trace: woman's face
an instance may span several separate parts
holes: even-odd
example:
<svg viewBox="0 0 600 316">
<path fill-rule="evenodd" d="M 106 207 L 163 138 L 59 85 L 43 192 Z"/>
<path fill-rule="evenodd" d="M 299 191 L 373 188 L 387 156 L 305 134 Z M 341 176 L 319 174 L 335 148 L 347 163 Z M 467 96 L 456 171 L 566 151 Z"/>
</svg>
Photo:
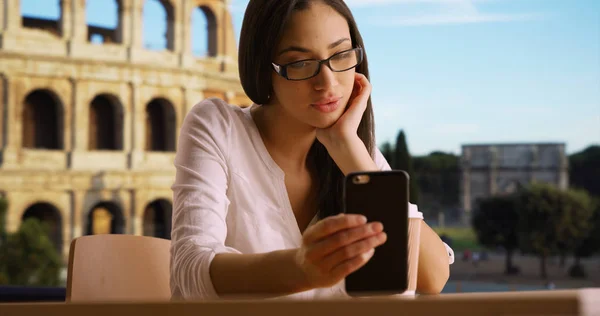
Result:
<svg viewBox="0 0 600 316">
<path fill-rule="evenodd" d="M 321 65 L 319 74 L 314 77 L 305 80 L 295 81 L 288 80 L 274 72 L 272 80 L 274 93 L 271 102 L 299 121 L 315 128 L 325 128 L 334 124 L 343 113 L 353 90 L 355 74 L 355 68 L 342 72 L 334 72 L 325 65 Z M 326 59 L 335 54 L 353 48 L 348 24 L 345 18 L 329 6 L 319 1 L 313 1 L 307 9 L 294 12 L 283 34 L 282 40 L 276 48 L 274 62 L 280 65 L 307 59 Z"/>
</svg>

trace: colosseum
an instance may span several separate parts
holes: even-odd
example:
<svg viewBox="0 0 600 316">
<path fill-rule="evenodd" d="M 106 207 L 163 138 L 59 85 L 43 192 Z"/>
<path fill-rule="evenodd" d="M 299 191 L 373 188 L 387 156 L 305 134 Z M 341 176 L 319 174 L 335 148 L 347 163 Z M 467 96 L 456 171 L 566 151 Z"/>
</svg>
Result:
<svg viewBox="0 0 600 316">
<path fill-rule="evenodd" d="M 90 25 L 86 20 L 86 0 L 55 0 L 61 15 L 57 20 L 23 16 L 20 0 L 1 0 L 0 5 L 0 193 L 9 202 L 6 224 L 8 233 L 16 231 L 25 218 L 35 217 L 49 224 L 52 240 L 66 260 L 71 240 L 82 235 L 109 233 L 144 235 L 170 239 L 171 185 L 174 179 L 173 161 L 179 129 L 186 114 L 193 105 L 205 98 L 214 96 L 240 106 L 247 106 L 251 102 L 243 92 L 238 78 L 236 42 L 228 0 L 102 0 L 104 4 L 116 1 L 118 27 L 107 28 Z M 192 51 L 192 35 L 191 13 L 198 9 L 205 15 L 206 24 L 207 56 L 197 57 Z M 143 45 L 143 24 L 166 23 L 166 49 L 152 50 Z M 151 1 L 159 2 L 166 14 L 166 21 L 144 21 L 143 9 Z"/>
</svg>

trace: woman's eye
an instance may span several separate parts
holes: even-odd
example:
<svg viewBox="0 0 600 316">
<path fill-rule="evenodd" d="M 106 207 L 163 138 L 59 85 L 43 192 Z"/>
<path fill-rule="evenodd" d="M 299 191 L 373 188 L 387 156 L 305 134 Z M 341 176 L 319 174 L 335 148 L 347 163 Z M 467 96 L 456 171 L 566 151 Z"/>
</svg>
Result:
<svg viewBox="0 0 600 316">
<path fill-rule="evenodd" d="M 288 65 L 288 67 L 297 69 L 305 67 L 307 64 L 306 62 L 302 61 L 298 62 L 296 62 Z"/>
<path fill-rule="evenodd" d="M 351 52 L 343 52 L 345 53 L 341 53 L 335 56 L 334 59 L 345 59 L 350 57 L 351 56 Z"/>
</svg>

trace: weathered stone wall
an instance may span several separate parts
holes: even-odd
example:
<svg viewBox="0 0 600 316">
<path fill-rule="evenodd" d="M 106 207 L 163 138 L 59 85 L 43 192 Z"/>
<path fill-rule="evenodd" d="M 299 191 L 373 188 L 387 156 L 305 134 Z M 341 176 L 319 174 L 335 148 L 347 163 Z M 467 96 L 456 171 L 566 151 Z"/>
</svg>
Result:
<svg viewBox="0 0 600 316">
<path fill-rule="evenodd" d="M 168 101 L 174 112 L 176 137 L 185 116 L 192 106 L 208 96 L 218 96 L 233 104 L 244 106 L 252 104 L 240 87 L 237 70 L 237 51 L 230 14 L 225 0 L 177 0 L 163 1 L 172 13 L 169 37 L 170 49 L 163 51 L 147 51 L 142 46 L 141 18 L 144 0 L 120 0 L 118 43 L 94 44 L 88 42 L 84 0 L 60 0 L 62 15 L 58 34 L 42 30 L 22 27 L 19 0 L 4 0 L 0 7 L 0 191 L 9 201 L 7 224 L 9 232 L 17 230 L 27 209 L 37 203 L 49 203 L 59 212 L 63 243 L 61 247 L 66 258 L 71 240 L 86 233 L 90 212 L 97 205 L 110 203 L 124 219 L 124 233 L 142 235 L 144 212 L 150 203 L 159 200 L 172 201 L 171 188 L 174 178 L 174 151 L 148 151 L 145 145 L 147 105 L 157 98 Z M 59 106 L 61 149 L 23 148 L 24 100 L 33 91 L 47 91 Z M 122 150 L 89 150 L 90 103 L 98 95 L 109 95 L 122 115 Z M 212 28 L 216 55 L 204 58 L 195 58 L 191 52 L 189 15 L 196 6 L 210 8 L 216 25 Z"/>
</svg>

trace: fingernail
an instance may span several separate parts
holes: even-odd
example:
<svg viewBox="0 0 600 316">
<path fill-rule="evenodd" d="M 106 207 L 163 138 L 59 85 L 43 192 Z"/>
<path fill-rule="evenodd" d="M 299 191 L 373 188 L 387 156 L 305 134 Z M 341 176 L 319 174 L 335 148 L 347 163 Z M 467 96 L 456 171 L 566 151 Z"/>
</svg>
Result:
<svg viewBox="0 0 600 316">
<path fill-rule="evenodd" d="M 362 254 L 362 258 L 363 256 L 364 260 L 366 260 L 370 259 L 373 255 L 375 250 L 373 247 L 372 249 Z"/>
<path fill-rule="evenodd" d="M 367 218 L 366 217 L 361 215 L 359 218 L 359 222 L 363 224 L 367 222 Z"/>
<path fill-rule="evenodd" d="M 381 238 L 383 241 L 387 241 L 387 234 L 384 232 L 381 233 Z"/>
<path fill-rule="evenodd" d="M 380 222 L 375 222 L 372 224 L 374 228 L 379 228 L 383 229 L 383 224 Z"/>
</svg>

